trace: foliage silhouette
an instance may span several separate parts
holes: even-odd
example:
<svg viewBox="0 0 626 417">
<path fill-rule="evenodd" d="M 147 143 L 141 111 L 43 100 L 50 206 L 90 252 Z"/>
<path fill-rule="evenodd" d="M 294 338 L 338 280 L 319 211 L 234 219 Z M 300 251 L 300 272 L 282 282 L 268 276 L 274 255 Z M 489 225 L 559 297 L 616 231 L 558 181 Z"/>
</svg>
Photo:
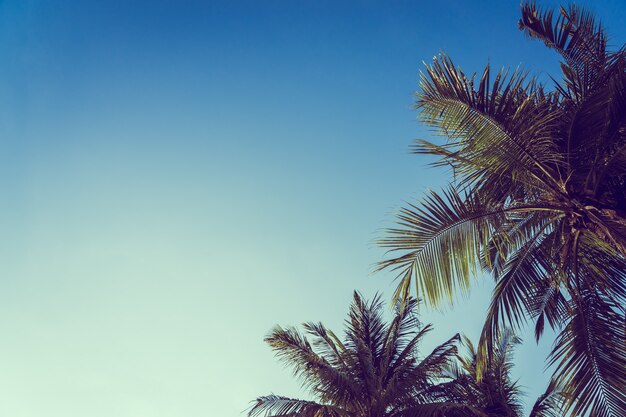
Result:
<svg viewBox="0 0 626 417">
<path fill-rule="evenodd" d="M 468 291 L 473 277 L 482 269 L 492 274 L 496 284 L 477 351 L 478 379 L 485 373 L 486 362 L 505 326 L 520 327 L 530 318 L 534 323 L 537 340 L 543 334 L 546 323 L 558 333 L 548 364 L 555 365 L 554 377 L 567 393 L 566 413 L 604 417 L 626 416 L 626 96 L 626 47 L 609 52 L 605 30 L 590 11 L 573 5 L 555 12 L 527 3 L 522 5 L 519 27 L 530 38 L 540 40 L 560 54 L 563 79 L 550 90 L 523 71 L 500 71 L 493 78 L 488 65 L 480 77 L 466 75 L 445 55 L 438 56 L 421 77 L 421 90 L 416 97 L 420 120 L 447 138 L 439 144 L 418 140 L 413 152 L 438 156 L 434 165 L 451 167 L 456 181 L 443 193 L 431 192 L 418 204 L 408 206 L 398 213 L 398 224 L 378 243 L 397 255 L 380 263 L 378 268 L 398 271 L 400 282 L 394 296 L 396 300 L 408 298 L 414 284 L 418 295 L 434 306 L 453 298 L 454 293 Z"/>
<path fill-rule="evenodd" d="M 294 368 L 294 374 L 311 393 L 316 401 L 308 401 L 275 395 L 258 397 L 249 411 L 247 416 L 346 417 L 487 417 L 484 413 L 468 404 L 449 401 L 450 382 L 444 384 L 440 382 L 446 368 L 452 364 L 457 353 L 458 334 L 437 347 L 423 359 L 418 356 L 418 347 L 427 333 L 432 329 L 430 325 L 421 326 L 415 315 L 417 302 L 410 298 L 396 305 L 394 317 L 388 324 L 383 319 L 383 304 L 377 295 L 369 304 L 356 291 L 350 309 L 343 341 L 320 323 L 307 323 L 302 326 L 313 341 L 294 328 L 275 328 L 266 340 L 282 361 Z"/>
<path fill-rule="evenodd" d="M 517 382 L 512 380 L 511 371 L 513 366 L 512 355 L 514 347 L 522 341 L 509 329 L 505 329 L 496 342 L 493 350 L 489 355 L 486 368 L 483 372 L 483 377 L 479 378 L 477 370 L 477 353 L 475 347 L 467 337 L 462 338 L 468 354 L 459 357 L 459 360 L 451 365 L 448 371 L 453 380 L 448 394 L 450 398 L 481 410 L 491 417 L 522 417 L 522 394 Z M 536 401 L 529 413 L 528 417 L 562 417 L 563 395 L 559 386 L 552 380 L 546 390 Z"/>
</svg>

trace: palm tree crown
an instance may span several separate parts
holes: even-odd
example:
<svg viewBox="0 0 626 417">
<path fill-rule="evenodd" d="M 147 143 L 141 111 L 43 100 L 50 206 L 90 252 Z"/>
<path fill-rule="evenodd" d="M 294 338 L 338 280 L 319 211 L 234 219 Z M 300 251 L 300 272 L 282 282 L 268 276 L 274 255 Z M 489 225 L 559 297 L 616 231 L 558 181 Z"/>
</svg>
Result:
<svg viewBox="0 0 626 417">
<path fill-rule="evenodd" d="M 306 333 L 312 337 L 312 341 L 294 328 L 275 328 L 266 339 L 268 343 L 282 360 L 294 368 L 294 372 L 316 400 L 308 401 L 273 395 L 259 397 L 249 411 L 249 416 L 338 417 L 445 417 L 485 416 L 470 406 L 448 401 L 444 390 L 439 389 L 437 383 L 442 376 L 445 368 L 454 360 L 457 350 L 455 344 L 459 338 L 458 334 L 440 345 L 424 358 L 419 358 L 417 348 L 424 337 L 431 329 L 430 325 L 420 326 L 415 315 L 416 300 L 411 299 L 397 305 L 392 322 L 385 323 L 382 316 L 382 304 L 379 297 L 368 303 L 355 291 L 346 326 L 345 337 L 343 341 L 320 323 L 307 323 L 303 326 Z"/>
<path fill-rule="evenodd" d="M 414 152 L 438 156 L 436 165 L 452 167 L 456 182 L 442 193 L 431 192 L 421 203 L 400 210 L 398 226 L 379 242 L 399 255 L 380 263 L 380 268 L 398 270 L 401 280 L 394 298 L 399 299 L 409 295 L 414 281 L 419 296 L 434 305 L 452 297 L 455 292 L 469 290 L 471 277 L 483 268 L 493 275 L 496 285 L 477 352 L 479 377 L 504 326 L 518 327 L 530 318 L 535 322 L 536 337 L 540 338 L 546 324 L 559 332 L 548 363 L 555 365 L 555 378 L 565 384 L 571 414 L 616 417 L 626 416 L 626 173 L 626 49 L 607 50 L 607 34 L 591 13 L 578 7 L 561 8 L 558 14 L 537 8 L 534 3 L 523 4 L 519 26 L 530 38 L 540 40 L 561 55 L 563 79 L 550 90 L 522 71 L 501 71 L 493 77 L 488 65 L 480 77 L 465 75 L 447 56 L 439 56 L 422 76 L 417 101 L 420 120 L 438 131 L 447 140 L 439 144 L 418 140 Z"/>
</svg>

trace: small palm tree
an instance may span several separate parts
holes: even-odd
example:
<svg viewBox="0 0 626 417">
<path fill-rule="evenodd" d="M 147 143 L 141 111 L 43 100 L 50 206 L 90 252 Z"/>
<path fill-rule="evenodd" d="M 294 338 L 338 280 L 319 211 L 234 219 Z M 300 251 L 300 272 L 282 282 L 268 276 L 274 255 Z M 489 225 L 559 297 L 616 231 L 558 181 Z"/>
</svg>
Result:
<svg viewBox="0 0 626 417">
<path fill-rule="evenodd" d="M 490 417 L 523 417 L 521 398 L 522 394 L 517 382 L 512 380 L 511 376 L 513 348 L 521 341 L 510 329 L 505 329 L 497 341 L 489 357 L 481 378 L 477 371 L 477 353 L 473 344 L 466 336 L 462 339 L 467 351 L 466 355 L 460 356 L 458 362 L 452 364 L 448 371 L 452 382 L 448 396 L 460 402 L 464 402 L 473 407 L 481 410 Z M 528 417 L 562 417 L 563 396 L 561 390 L 555 382 L 551 381 L 545 392 L 537 399 L 530 412 Z"/>
<path fill-rule="evenodd" d="M 415 315 L 416 300 L 412 299 L 397 305 L 392 321 L 386 325 L 382 316 L 382 303 L 377 295 L 371 303 L 366 303 L 356 291 L 346 324 L 345 337 L 343 341 L 320 323 L 307 323 L 303 325 L 306 333 L 314 338 L 311 342 L 295 328 L 275 328 L 265 340 L 283 361 L 292 366 L 295 374 L 316 400 L 309 401 L 273 395 L 259 397 L 249 411 L 248 416 L 299 417 L 449 417 L 485 416 L 470 405 L 448 401 L 446 390 L 440 389 L 437 384 L 444 371 L 453 361 L 457 352 L 456 343 L 459 339 L 458 334 L 434 349 L 432 353 L 420 359 L 416 348 L 431 329 L 431 325 L 421 327 Z"/>
<path fill-rule="evenodd" d="M 477 81 L 475 74 L 467 77 L 447 56 L 438 57 L 422 77 L 417 104 L 420 120 L 448 139 L 439 144 L 419 140 L 414 152 L 438 156 L 437 165 L 452 167 L 455 183 L 443 193 L 432 192 L 419 204 L 400 210 L 398 226 L 379 242 L 399 255 L 382 262 L 379 268 L 397 270 L 401 279 L 394 298 L 399 299 L 409 295 L 414 281 L 420 297 L 435 305 L 471 287 L 471 277 L 482 269 L 492 272 L 496 285 L 477 352 L 479 377 L 488 355 L 505 326 L 520 327 L 528 318 L 534 320 L 537 339 L 542 335 L 546 323 L 559 333 L 548 362 L 555 365 L 555 378 L 563 384 L 570 400 L 568 410 L 575 414 L 608 417 L 626 417 L 626 49 L 607 50 L 607 34 L 591 13 L 576 6 L 561 9 L 557 16 L 530 3 L 522 5 L 521 29 L 531 38 L 540 40 L 561 55 L 563 80 L 549 90 L 522 71 L 500 71 L 493 79 L 488 65 Z"/>
</svg>

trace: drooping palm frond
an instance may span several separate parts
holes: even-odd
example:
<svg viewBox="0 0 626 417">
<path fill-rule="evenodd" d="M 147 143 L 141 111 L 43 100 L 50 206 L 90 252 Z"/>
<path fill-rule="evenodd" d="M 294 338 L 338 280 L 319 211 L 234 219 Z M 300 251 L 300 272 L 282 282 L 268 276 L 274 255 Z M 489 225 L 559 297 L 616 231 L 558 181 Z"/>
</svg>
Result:
<svg viewBox="0 0 626 417">
<path fill-rule="evenodd" d="M 563 381 L 564 390 L 570 398 L 583 398 L 589 401 L 570 402 L 565 409 L 571 411 L 573 415 L 586 415 L 616 417 L 626 415 L 626 320 L 624 315 L 617 312 L 618 307 L 592 289 L 584 287 L 578 290 L 578 294 L 570 302 L 570 320 L 557 338 L 550 359 L 550 364 L 558 364 L 555 374 L 559 381 Z"/>
<path fill-rule="evenodd" d="M 520 328 L 526 323 L 529 312 L 532 317 L 536 317 L 540 314 L 549 316 L 549 322 L 553 327 L 559 324 L 558 313 L 553 310 L 559 306 L 551 302 L 555 296 L 558 301 L 558 295 L 552 296 L 553 292 L 560 294 L 558 280 L 553 279 L 557 273 L 554 268 L 550 254 L 551 236 L 554 230 L 557 217 L 550 218 L 541 217 L 531 236 L 522 240 L 522 245 L 507 256 L 501 271 L 497 271 L 497 280 L 485 321 L 478 346 L 478 365 L 479 373 L 485 363 L 485 357 L 494 350 L 493 342 L 501 338 L 501 329 L 505 327 Z"/>
<path fill-rule="evenodd" d="M 380 246 L 403 252 L 400 256 L 379 263 L 379 270 L 386 269 L 398 270 L 401 281 L 393 297 L 397 299 L 407 295 L 414 278 L 417 293 L 430 303 L 437 305 L 445 299 L 450 299 L 458 291 L 467 291 L 471 285 L 470 277 L 476 274 L 481 261 L 491 257 L 484 249 L 490 241 L 494 231 L 520 212 L 536 212 L 559 213 L 559 206 L 541 205 L 491 205 L 483 200 L 481 194 L 477 193 L 463 197 L 455 188 L 450 188 L 441 195 L 432 191 L 424 199 L 421 206 L 413 205 L 401 210 L 398 219 L 399 228 L 388 230 L 388 236 L 378 241 Z"/>
<path fill-rule="evenodd" d="M 480 249 L 479 232 L 489 226 L 486 219 L 503 215 L 501 210 L 485 210 L 476 202 L 463 200 L 456 190 L 451 189 L 442 196 L 433 192 L 424 199 L 424 208 L 412 205 L 408 208 L 402 209 L 398 217 L 401 228 L 390 230 L 389 236 L 378 243 L 382 246 L 391 248 L 395 251 L 407 252 L 398 257 L 380 263 L 380 269 L 389 268 L 400 271 L 401 280 L 394 296 L 397 299 L 409 293 L 412 279 L 416 279 L 415 285 L 420 296 L 435 304 L 451 296 L 458 290 L 466 291 L 470 286 L 469 277 L 476 272 L 477 264 L 474 260 L 478 258 Z"/>
<path fill-rule="evenodd" d="M 251 417 L 262 416 L 287 417 L 355 417 L 356 414 L 331 405 L 320 404 L 315 402 L 289 398 L 275 395 L 270 395 L 259 397 L 249 411 L 247 415 Z"/>
</svg>

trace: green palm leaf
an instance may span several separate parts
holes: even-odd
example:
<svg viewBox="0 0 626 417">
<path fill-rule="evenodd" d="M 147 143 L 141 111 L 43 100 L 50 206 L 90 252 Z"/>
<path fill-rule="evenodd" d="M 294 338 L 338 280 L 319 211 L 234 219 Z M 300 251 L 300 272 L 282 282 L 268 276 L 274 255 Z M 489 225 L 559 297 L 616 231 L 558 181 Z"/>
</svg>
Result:
<svg viewBox="0 0 626 417">
<path fill-rule="evenodd" d="M 571 411 L 573 415 L 586 415 L 614 417 L 626 415 L 626 339 L 624 315 L 616 312 L 617 307 L 590 288 L 581 288 L 580 293 L 571 303 L 571 318 L 557 339 L 551 354 L 550 364 L 557 364 L 556 377 L 563 382 L 564 389 L 570 398 L 583 399 L 588 401 L 569 402 L 566 409 Z"/>
<path fill-rule="evenodd" d="M 559 208 L 545 205 L 490 206 L 482 201 L 480 194 L 468 195 L 463 198 L 456 189 L 450 188 L 441 195 L 432 192 L 425 198 L 421 206 L 412 205 L 408 208 L 402 209 L 398 217 L 398 228 L 388 230 L 388 236 L 378 241 L 379 246 L 390 248 L 392 252 L 399 251 L 404 252 L 399 256 L 379 263 L 378 270 L 389 269 L 399 271 L 400 282 L 394 296 L 397 299 L 408 293 L 414 278 L 417 294 L 435 305 L 446 299 L 450 300 L 457 291 L 465 292 L 471 287 L 470 277 L 476 275 L 481 260 L 488 260 L 489 256 L 482 250 L 489 242 L 494 230 L 520 212 L 532 211 L 549 213 L 558 212 Z"/>
</svg>

